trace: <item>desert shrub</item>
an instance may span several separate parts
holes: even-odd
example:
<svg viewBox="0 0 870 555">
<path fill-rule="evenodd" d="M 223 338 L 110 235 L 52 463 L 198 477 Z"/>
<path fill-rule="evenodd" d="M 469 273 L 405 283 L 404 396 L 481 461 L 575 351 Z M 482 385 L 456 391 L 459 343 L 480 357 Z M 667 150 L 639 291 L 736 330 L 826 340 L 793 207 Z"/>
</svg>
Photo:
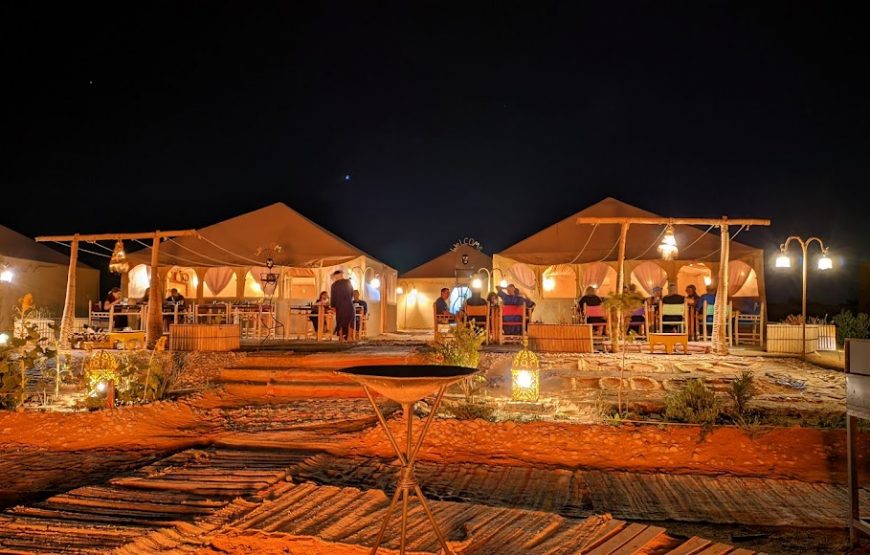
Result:
<svg viewBox="0 0 870 555">
<path fill-rule="evenodd" d="M 0 347 L 0 408 L 12 409 L 20 407 L 26 399 L 27 393 L 28 378 L 27 371 L 33 369 L 45 370 L 50 360 L 56 357 L 56 350 L 37 330 L 36 326 L 30 324 L 26 321 L 31 317 L 34 310 L 32 295 L 28 293 L 20 300 L 16 309 L 16 315 L 21 321 L 21 331 L 14 336 L 7 339 L 6 344 Z"/>
<path fill-rule="evenodd" d="M 741 375 L 732 381 L 727 388 L 727 393 L 731 400 L 732 404 L 732 409 L 736 417 L 743 418 L 748 414 L 748 402 L 755 396 L 757 392 L 753 374 L 749 370 L 744 370 Z"/>
<path fill-rule="evenodd" d="M 783 321 L 784 324 L 793 325 L 802 325 L 803 321 L 803 315 L 788 314 Z"/>
<path fill-rule="evenodd" d="M 457 325 L 453 333 L 452 339 L 437 342 L 432 345 L 433 349 L 432 359 L 438 364 L 476 368 L 479 364 L 479 351 L 486 338 L 486 334 L 484 330 L 476 326 L 471 321 L 463 325 Z M 486 378 L 479 375 L 474 375 L 459 382 L 467 402 L 473 402 L 475 396 L 486 382 Z"/>
<path fill-rule="evenodd" d="M 843 345 L 848 338 L 861 339 L 865 339 L 870 338 L 870 315 L 863 313 L 859 313 L 855 316 L 851 311 L 843 310 L 831 319 L 836 326 L 837 343 Z"/>
<path fill-rule="evenodd" d="M 671 394 L 667 396 L 665 416 L 667 420 L 712 426 L 720 415 L 720 407 L 714 393 L 706 387 L 701 380 L 696 379 L 688 381 L 684 388 L 677 392 Z"/>
</svg>

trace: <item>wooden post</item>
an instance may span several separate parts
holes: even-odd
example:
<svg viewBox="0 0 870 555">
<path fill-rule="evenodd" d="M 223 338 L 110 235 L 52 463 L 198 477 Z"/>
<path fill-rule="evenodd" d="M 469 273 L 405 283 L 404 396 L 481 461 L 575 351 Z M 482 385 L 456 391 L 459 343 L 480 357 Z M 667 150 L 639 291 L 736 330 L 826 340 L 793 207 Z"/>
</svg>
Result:
<svg viewBox="0 0 870 555">
<path fill-rule="evenodd" d="M 156 343 L 163 333 L 162 306 L 163 290 L 159 273 L 158 252 L 160 240 L 160 235 L 158 231 L 154 233 L 151 256 L 151 274 L 148 309 L 147 336 L 146 340 L 148 348 L 153 349 Z"/>
<path fill-rule="evenodd" d="M 616 295 L 622 295 L 625 287 L 625 253 L 628 228 L 630 224 L 627 222 L 621 222 L 617 264 L 618 266 Z M 621 348 L 619 341 L 622 324 L 622 311 L 621 308 L 617 310 L 616 318 L 618 330 L 611 324 L 608 325 L 611 337 L 611 352 L 619 352 Z"/>
<path fill-rule="evenodd" d="M 73 332 L 74 333 L 77 264 L 78 249 L 79 243 L 79 235 L 75 234 L 72 239 L 70 255 L 70 264 L 68 274 L 68 278 L 64 308 L 60 325 L 60 348 L 65 350 L 71 348 Z"/>
<path fill-rule="evenodd" d="M 714 310 L 713 353 L 724 355 L 728 354 L 727 328 L 729 316 L 727 312 L 728 300 L 728 275 L 730 240 L 728 218 L 723 217 L 720 224 L 720 265 Z"/>
</svg>

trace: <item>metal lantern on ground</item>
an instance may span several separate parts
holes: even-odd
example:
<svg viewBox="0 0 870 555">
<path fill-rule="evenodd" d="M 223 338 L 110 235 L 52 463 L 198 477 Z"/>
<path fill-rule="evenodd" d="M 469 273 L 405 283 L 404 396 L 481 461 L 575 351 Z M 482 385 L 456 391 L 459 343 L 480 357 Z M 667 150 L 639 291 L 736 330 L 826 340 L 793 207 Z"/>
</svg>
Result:
<svg viewBox="0 0 870 555">
<path fill-rule="evenodd" d="M 661 254 L 663 259 L 671 261 L 678 252 L 677 242 L 675 238 L 672 224 L 668 224 L 660 245 L 658 246 L 658 250 Z"/>
<path fill-rule="evenodd" d="M 122 274 L 129 271 L 129 263 L 127 260 L 122 240 L 117 240 L 109 264 L 109 271 L 116 274 Z"/>
<path fill-rule="evenodd" d="M 511 371 L 512 379 L 511 396 L 513 401 L 527 401 L 532 402 L 537 401 L 539 397 L 540 375 L 538 358 L 528 347 L 528 340 L 524 337 L 523 344 L 523 349 L 518 352 L 513 361 Z"/>
<path fill-rule="evenodd" d="M 120 379 L 118 369 L 120 364 L 117 358 L 111 353 L 102 350 L 95 353 L 85 364 L 85 370 L 89 388 L 89 396 L 94 396 L 104 394 L 106 395 L 106 407 L 111 408 L 114 406 L 115 388 Z"/>
</svg>

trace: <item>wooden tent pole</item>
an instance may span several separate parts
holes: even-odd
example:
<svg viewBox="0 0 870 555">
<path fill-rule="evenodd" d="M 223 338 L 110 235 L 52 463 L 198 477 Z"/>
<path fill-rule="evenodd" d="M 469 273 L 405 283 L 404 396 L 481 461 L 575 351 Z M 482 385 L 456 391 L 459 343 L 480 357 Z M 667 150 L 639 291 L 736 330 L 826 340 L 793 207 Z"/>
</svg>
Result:
<svg viewBox="0 0 870 555">
<path fill-rule="evenodd" d="M 618 261 L 618 267 L 617 294 L 622 294 L 625 284 L 625 273 L 624 269 L 625 261 L 625 254 L 627 234 L 630 223 L 628 222 L 622 222 L 621 226 L 619 242 Z"/>
<path fill-rule="evenodd" d="M 60 325 L 60 349 L 71 349 L 75 320 L 75 310 L 77 263 L 79 241 L 79 237 L 77 234 L 72 237 L 72 241 L 70 247 L 70 264 L 68 272 L 68 278 L 64 308 Z"/>
<path fill-rule="evenodd" d="M 148 347 L 153 349 L 157 342 L 163 334 L 162 305 L 164 291 L 162 290 L 159 272 L 158 253 L 160 241 L 160 232 L 156 231 L 153 236 L 153 240 L 151 256 L 151 275 L 148 305 L 147 340 Z"/>
<path fill-rule="evenodd" d="M 720 264 L 714 311 L 713 350 L 715 354 L 728 355 L 727 324 L 729 316 L 727 312 L 728 300 L 728 270 L 730 244 L 729 225 L 727 218 L 723 217 L 720 223 Z"/>
</svg>

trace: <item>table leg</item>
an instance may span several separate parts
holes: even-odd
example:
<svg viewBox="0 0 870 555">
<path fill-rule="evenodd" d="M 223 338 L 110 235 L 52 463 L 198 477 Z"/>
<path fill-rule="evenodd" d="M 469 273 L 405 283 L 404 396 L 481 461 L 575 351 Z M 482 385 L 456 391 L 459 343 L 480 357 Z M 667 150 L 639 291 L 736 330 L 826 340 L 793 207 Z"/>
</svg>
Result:
<svg viewBox="0 0 870 555">
<path fill-rule="evenodd" d="M 385 514 L 383 522 L 375 542 L 369 555 L 375 555 L 380 546 L 388 524 L 396 507 L 399 497 L 403 490 L 397 487 L 390 504 Z"/>
</svg>

